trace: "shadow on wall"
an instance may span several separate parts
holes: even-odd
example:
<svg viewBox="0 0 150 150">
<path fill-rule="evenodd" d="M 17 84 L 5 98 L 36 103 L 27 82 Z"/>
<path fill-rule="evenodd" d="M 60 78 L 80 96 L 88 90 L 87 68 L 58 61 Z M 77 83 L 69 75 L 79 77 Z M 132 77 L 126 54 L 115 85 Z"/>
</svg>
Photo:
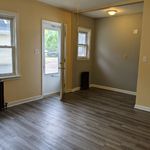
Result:
<svg viewBox="0 0 150 150">
<path fill-rule="evenodd" d="M 94 83 L 95 84 L 112 87 L 115 88 L 122 89 L 130 91 L 136 91 L 137 82 L 138 68 L 139 58 L 140 46 L 142 27 L 142 14 L 134 14 L 132 15 L 128 15 L 108 18 L 98 19 L 96 22 L 96 46 L 95 57 L 93 65 L 93 74 L 92 79 Z"/>
</svg>

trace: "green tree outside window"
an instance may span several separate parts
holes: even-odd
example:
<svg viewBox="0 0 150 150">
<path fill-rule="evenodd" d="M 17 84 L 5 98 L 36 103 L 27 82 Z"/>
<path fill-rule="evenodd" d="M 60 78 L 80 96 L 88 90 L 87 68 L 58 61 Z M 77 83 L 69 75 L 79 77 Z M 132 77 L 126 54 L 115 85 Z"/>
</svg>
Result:
<svg viewBox="0 0 150 150">
<path fill-rule="evenodd" d="M 45 32 L 45 47 L 48 52 L 57 52 L 58 50 L 58 42 L 59 38 L 58 40 L 59 34 L 58 36 L 58 31 L 57 31 L 46 29 Z"/>
</svg>

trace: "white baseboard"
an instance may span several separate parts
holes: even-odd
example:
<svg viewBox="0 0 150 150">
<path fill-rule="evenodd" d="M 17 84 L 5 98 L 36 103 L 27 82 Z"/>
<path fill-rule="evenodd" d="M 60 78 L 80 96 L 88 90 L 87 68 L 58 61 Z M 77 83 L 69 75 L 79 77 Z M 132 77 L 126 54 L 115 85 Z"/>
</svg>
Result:
<svg viewBox="0 0 150 150">
<path fill-rule="evenodd" d="M 72 89 L 68 89 L 64 91 L 66 92 L 64 93 L 71 93 L 72 91 Z"/>
<path fill-rule="evenodd" d="M 150 112 L 150 107 L 148 107 L 140 105 L 135 105 L 135 107 L 133 108 L 145 111 Z"/>
<path fill-rule="evenodd" d="M 136 96 L 136 92 L 126 90 L 114 88 L 105 86 L 103 86 L 95 84 L 90 84 L 90 88 L 93 87 L 97 88 L 102 89 L 113 91 L 126 94 L 132 95 Z M 75 92 L 80 90 L 80 87 L 76 87 L 76 88 L 66 90 L 66 94 L 67 93 Z"/>
<path fill-rule="evenodd" d="M 30 102 L 39 100 L 43 98 L 43 96 L 39 95 L 41 96 L 36 96 L 25 99 L 19 100 L 17 101 L 13 101 L 8 103 L 8 107 L 11 107 L 19 105 Z"/>
<path fill-rule="evenodd" d="M 72 91 L 72 92 L 76 92 L 80 90 L 80 87 L 75 87 L 77 88 L 73 88 Z"/>
<path fill-rule="evenodd" d="M 41 95 L 28 98 L 15 101 L 10 102 L 8 103 L 8 107 L 11 107 L 19 105 L 26 103 L 29 103 L 30 102 L 39 100 L 43 98 L 46 98 L 58 92 L 53 92 L 55 93 L 46 94 L 43 96 L 41 96 Z M 66 93 L 75 92 L 80 90 L 80 87 L 77 87 L 77 88 L 66 90 Z"/>
<path fill-rule="evenodd" d="M 122 89 L 113 88 L 111 87 L 103 86 L 95 84 L 91 84 L 90 87 L 93 87 L 103 89 L 117 92 L 127 94 L 136 96 L 136 92 L 124 90 Z"/>
<path fill-rule="evenodd" d="M 26 103 L 39 100 L 45 97 L 40 95 L 38 96 L 36 96 L 20 100 L 16 101 L 13 101 L 8 103 L 8 107 L 11 107 Z M 128 91 L 120 89 L 109 87 L 98 85 L 94 84 L 90 84 L 90 87 L 92 87 L 108 90 L 118 92 L 132 95 L 136 95 L 136 92 Z M 148 107 L 137 105 L 135 105 L 136 110 L 137 109 L 144 110 L 150 112 L 150 108 Z M 66 93 L 75 92 L 80 90 L 80 87 L 76 87 L 76 88 L 66 90 Z M 48 96 L 52 95 L 50 94 L 48 95 L 46 96 Z"/>
<path fill-rule="evenodd" d="M 80 87 L 77 87 L 72 89 L 68 89 L 64 92 L 67 93 L 76 92 L 80 90 Z"/>
</svg>

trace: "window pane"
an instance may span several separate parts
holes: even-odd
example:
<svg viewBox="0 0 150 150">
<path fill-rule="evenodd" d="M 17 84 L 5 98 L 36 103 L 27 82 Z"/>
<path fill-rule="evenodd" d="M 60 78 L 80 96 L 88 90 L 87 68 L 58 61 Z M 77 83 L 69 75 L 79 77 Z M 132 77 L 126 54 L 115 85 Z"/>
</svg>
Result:
<svg viewBox="0 0 150 150">
<path fill-rule="evenodd" d="M 13 63 L 12 58 L 12 49 L 10 48 L 0 48 L 0 74 L 9 74 L 13 73 L 13 68 L 12 61 Z"/>
<path fill-rule="evenodd" d="M 3 46 L 11 46 L 11 21 L 6 19 L 0 19 L 0 45 Z"/>
<path fill-rule="evenodd" d="M 58 34 L 59 34 L 57 30 L 45 29 L 45 46 L 46 50 L 50 51 L 54 51 L 54 52 L 58 51 L 58 37 L 59 39 Z"/>
<path fill-rule="evenodd" d="M 44 31 L 45 35 L 45 74 L 51 74 L 58 73 L 59 71 L 58 66 L 59 68 L 59 32 L 57 30 L 45 29 L 45 33 Z"/>
<path fill-rule="evenodd" d="M 78 57 L 87 57 L 87 47 L 85 46 L 78 46 Z"/>
<path fill-rule="evenodd" d="M 87 44 L 87 33 L 85 33 L 79 32 L 78 37 L 78 44 Z"/>
<path fill-rule="evenodd" d="M 59 61 L 58 57 L 56 53 L 54 55 L 54 52 L 52 57 L 52 54 L 45 53 L 45 74 L 50 74 L 57 73 L 60 71 L 58 69 L 59 65 Z"/>
</svg>

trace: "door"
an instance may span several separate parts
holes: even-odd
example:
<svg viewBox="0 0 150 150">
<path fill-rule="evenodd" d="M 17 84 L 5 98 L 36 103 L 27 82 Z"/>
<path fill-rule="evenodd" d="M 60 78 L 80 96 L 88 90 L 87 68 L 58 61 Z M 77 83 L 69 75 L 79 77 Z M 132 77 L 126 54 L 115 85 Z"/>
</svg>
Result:
<svg viewBox="0 0 150 150">
<path fill-rule="evenodd" d="M 63 24 L 61 24 L 61 48 L 60 55 L 61 55 L 60 59 L 60 63 L 61 77 L 60 93 L 60 99 L 63 100 L 63 97 L 65 93 L 65 87 L 66 83 L 64 82 L 66 82 L 65 73 L 66 67 L 65 69 L 66 66 L 65 65 L 66 51 L 66 26 Z"/>
<path fill-rule="evenodd" d="M 47 21 L 43 21 L 42 24 L 42 38 L 43 36 L 42 43 L 42 54 L 43 54 L 42 58 L 43 62 L 42 69 L 42 82 L 43 96 L 48 96 L 48 95 L 56 93 L 60 93 L 60 98 L 62 99 L 64 91 L 64 77 L 65 79 L 64 72 L 64 52 L 65 48 L 64 39 L 64 25 L 59 23 L 51 22 Z"/>
</svg>

